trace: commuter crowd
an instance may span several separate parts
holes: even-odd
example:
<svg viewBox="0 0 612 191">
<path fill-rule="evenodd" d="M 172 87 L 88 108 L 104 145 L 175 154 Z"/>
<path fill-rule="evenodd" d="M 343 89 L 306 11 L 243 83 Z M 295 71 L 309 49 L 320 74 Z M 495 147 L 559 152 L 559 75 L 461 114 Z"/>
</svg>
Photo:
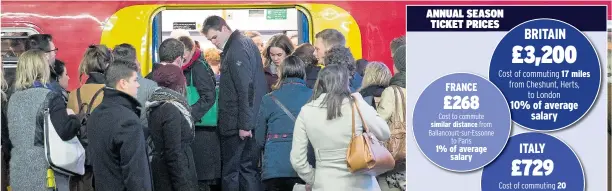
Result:
<svg viewBox="0 0 612 191">
<path fill-rule="evenodd" d="M 350 191 L 405 190 L 405 82 L 405 37 L 393 39 L 390 46 L 394 63 L 392 70 L 381 62 L 354 59 L 343 34 L 334 29 L 326 29 L 316 34 L 314 44 L 298 44 L 297 39 L 283 34 L 274 35 L 264 44 L 259 32 L 233 30 L 220 16 L 209 16 L 204 22 L 200 32 L 217 47 L 204 50 L 189 36 L 172 37 L 163 41 L 158 48 L 159 61 L 147 76 L 142 76 L 136 48 L 129 44 L 120 44 L 111 49 L 104 45 L 92 45 L 87 48 L 78 69 L 80 86 L 73 91 L 67 92 L 69 77 L 64 63 L 56 58 L 58 51 L 50 34 L 29 35 L 25 51 L 19 57 L 14 82 L 9 89 L 2 77 L 2 190 L 108 191 L 139 190 L 207 191 L 212 190 L 235 191 L 283 191 L 287 190 Z M 356 143 L 352 140 L 363 132 L 373 135 L 374 144 L 382 144 L 394 163 L 391 168 L 377 174 L 356 172 L 349 164 L 347 153 Z"/>
</svg>

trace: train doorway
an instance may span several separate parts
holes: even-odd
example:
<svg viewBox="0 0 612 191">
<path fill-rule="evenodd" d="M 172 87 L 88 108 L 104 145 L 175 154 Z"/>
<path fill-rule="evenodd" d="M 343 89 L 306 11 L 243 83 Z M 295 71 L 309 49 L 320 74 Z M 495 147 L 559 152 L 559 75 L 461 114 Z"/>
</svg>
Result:
<svg viewBox="0 0 612 191">
<path fill-rule="evenodd" d="M 150 5 L 134 5 L 120 9 L 106 20 L 102 28 L 100 43 L 112 47 L 122 43 L 129 43 L 137 49 L 137 57 L 141 65 L 141 73 L 144 77 L 152 70 L 153 64 L 158 62 L 157 50 L 163 39 L 169 37 L 176 28 L 184 29 L 194 39 L 200 42 L 201 48 L 209 46 L 207 39 L 198 32 L 198 24 L 202 24 L 204 19 L 211 14 L 217 14 L 225 17 L 232 29 L 247 30 L 255 30 L 262 33 L 263 40 L 276 33 L 284 33 L 291 37 L 297 34 L 297 43 L 313 42 L 315 34 L 325 29 L 331 28 L 340 31 L 345 37 L 347 41 L 346 46 L 349 47 L 355 59 L 360 59 L 362 55 L 362 40 L 358 24 L 349 12 L 333 4 L 211 4 L 193 5 L 189 4 L 181 5 L 166 5 L 152 4 Z M 166 16 L 176 14 L 174 11 L 178 11 L 178 17 Z M 168 24 L 164 17 L 171 17 Z M 190 16 L 186 14 L 194 14 L 197 16 Z M 271 23 L 276 23 L 273 27 Z"/>
<path fill-rule="evenodd" d="M 260 34 L 260 38 L 264 45 L 270 37 L 276 34 L 284 34 L 293 40 L 295 45 L 310 41 L 308 14 L 294 7 L 252 8 L 239 8 L 203 9 L 199 10 L 187 9 L 168 9 L 158 12 L 153 19 L 152 31 L 153 35 L 152 42 L 152 52 L 156 54 L 157 48 L 162 41 L 168 38 L 183 36 L 189 36 L 198 43 L 202 51 L 210 48 L 215 48 L 213 44 L 200 32 L 203 22 L 207 17 L 215 15 L 224 18 L 232 29 L 236 29 L 243 32 L 253 32 Z M 157 54 L 153 58 L 153 63 L 159 62 Z"/>
</svg>

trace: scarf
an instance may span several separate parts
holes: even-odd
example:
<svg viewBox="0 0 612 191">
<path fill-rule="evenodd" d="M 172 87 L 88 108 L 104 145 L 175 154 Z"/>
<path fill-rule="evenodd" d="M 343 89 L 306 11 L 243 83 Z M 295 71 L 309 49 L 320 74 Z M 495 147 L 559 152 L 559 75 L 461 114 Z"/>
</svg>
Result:
<svg viewBox="0 0 612 191">
<path fill-rule="evenodd" d="M 200 58 L 202 51 L 201 51 L 198 49 L 197 48 L 194 52 L 194 53 L 190 61 L 182 66 L 181 68 L 182 70 L 186 70 L 188 68 Z"/>
<path fill-rule="evenodd" d="M 183 95 L 173 90 L 166 88 L 158 87 L 154 92 L 149 99 L 145 104 L 145 111 L 149 112 L 153 109 L 163 104 L 168 103 L 174 105 L 183 115 L 187 121 L 194 134 L 195 133 L 194 128 L 194 122 L 189 111 L 190 107 L 187 102 Z"/>
<path fill-rule="evenodd" d="M 49 85 L 47 84 L 42 84 L 40 81 L 36 81 L 34 82 L 32 87 L 35 88 L 48 88 Z"/>
<path fill-rule="evenodd" d="M 145 104 L 146 118 L 148 119 L 151 111 L 156 108 L 166 103 L 171 104 L 177 108 L 181 112 L 183 116 L 187 121 L 193 137 L 195 137 L 194 121 L 191 116 L 190 111 L 189 113 L 190 108 L 184 96 L 177 92 L 168 88 L 158 87 L 154 92 L 149 99 Z M 147 136 L 146 140 L 148 147 L 148 152 L 149 162 L 151 162 L 154 155 L 160 156 L 164 153 L 154 153 L 155 147 L 151 136 Z M 174 128 L 182 128 L 180 127 L 171 127 Z"/>
<path fill-rule="evenodd" d="M 406 75 L 405 71 L 400 71 L 393 76 L 390 81 L 390 85 L 395 85 L 404 88 L 406 88 Z"/>
</svg>

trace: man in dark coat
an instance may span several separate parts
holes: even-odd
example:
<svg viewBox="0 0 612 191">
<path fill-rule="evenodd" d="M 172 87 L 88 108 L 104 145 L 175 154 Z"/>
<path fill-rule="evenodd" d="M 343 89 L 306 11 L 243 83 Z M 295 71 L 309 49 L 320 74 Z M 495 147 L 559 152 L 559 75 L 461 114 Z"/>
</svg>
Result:
<svg viewBox="0 0 612 191">
<path fill-rule="evenodd" d="M 107 85 L 104 90 L 104 97 L 101 103 L 91 114 L 87 122 L 87 129 L 90 141 L 88 149 L 91 149 L 92 153 L 91 159 L 94 171 L 95 183 L 95 189 L 101 191 L 116 191 L 135 190 L 148 191 L 152 190 L 152 183 L 149 164 L 145 149 L 146 147 L 143 130 L 143 126 L 140 122 L 140 105 L 136 97 L 139 84 L 137 81 L 137 65 L 128 61 L 117 60 L 112 63 L 105 74 Z"/>
<path fill-rule="evenodd" d="M 222 51 L 221 58 L 221 73 L 218 105 L 219 109 L 219 129 L 221 136 L 221 149 L 223 165 L 222 176 L 222 186 L 224 191 L 257 191 L 261 189 L 261 184 L 257 170 L 257 164 L 260 151 L 255 141 L 252 137 L 256 122 L 255 117 L 258 111 L 262 97 L 267 91 L 267 83 L 265 79 L 261 56 L 257 47 L 251 39 L 242 35 L 238 30 L 232 32 L 225 20 L 218 16 L 210 16 L 204 22 L 201 32 Z"/>
</svg>

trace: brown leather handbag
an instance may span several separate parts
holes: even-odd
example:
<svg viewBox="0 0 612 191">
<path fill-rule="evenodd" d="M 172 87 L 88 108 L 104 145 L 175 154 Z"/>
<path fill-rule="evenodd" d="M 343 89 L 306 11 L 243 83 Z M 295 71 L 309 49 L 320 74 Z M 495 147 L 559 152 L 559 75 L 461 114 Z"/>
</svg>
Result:
<svg viewBox="0 0 612 191">
<path fill-rule="evenodd" d="M 391 170 L 395 167 L 395 160 L 391 154 L 369 130 L 365 122 L 357 104 L 354 100 L 352 106 L 352 138 L 347 151 L 347 162 L 349 170 L 353 173 L 366 174 L 376 176 Z M 360 135 L 356 135 L 355 124 L 355 110 L 356 110 L 363 124 L 363 131 Z"/>
<path fill-rule="evenodd" d="M 406 126 L 405 117 L 406 119 L 405 110 L 405 99 L 403 91 L 399 87 L 395 86 L 389 86 L 393 88 L 395 96 L 395 110 L 389 122 L 389 127 L 391 132 L 391 136 L 389 140 L 385 142 L 385 146 L 391 153 L 395 160 L 399 161 L 405 159 L 406 155 Z"/>
</svg>

